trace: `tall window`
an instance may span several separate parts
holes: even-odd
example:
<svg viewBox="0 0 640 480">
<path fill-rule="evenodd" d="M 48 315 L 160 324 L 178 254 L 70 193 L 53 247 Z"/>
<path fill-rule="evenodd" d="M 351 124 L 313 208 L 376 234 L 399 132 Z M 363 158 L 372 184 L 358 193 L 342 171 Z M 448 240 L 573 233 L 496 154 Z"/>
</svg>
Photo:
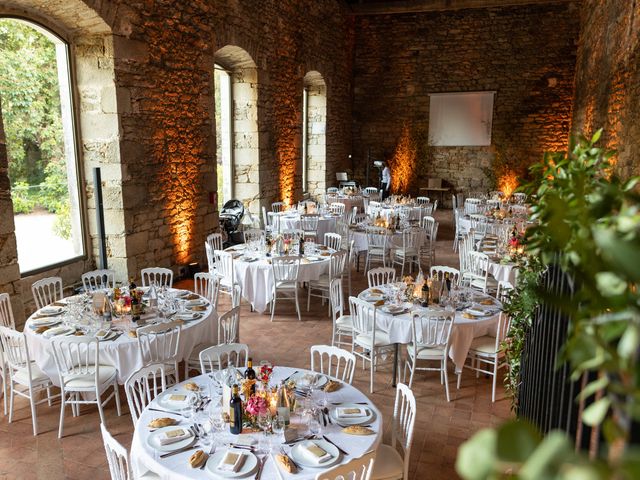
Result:
<svg viewBox="0 0 640 480">
<path fill-rule="evenodd" d="M 304 193 L 308 192 L 308 170 L 309 166 L 308 149 L 308 130 L 309 126 L 308 109 L 308 88 L 306 85 L 303 90 L 302 119 L 303 117 L 302 134 L 302 160 L 303 164 L 302 169 L 302 187 Z"/>
<path fill-rule="evenodd" d="M 321 74 L 316 71 L 310 71 L 304 76 L 303 105 L 302 146 L 303 164 L 303 190 L 314 196 L 323 194 L 327 186 L 326 131 L 327 115 L 326 84 Z"/>
<path fill-rule="evenodd" d="M 75 145 L 69 65 L 68 45 L 57 36 L 37 25 L 17 19 L 0 18 L 0 99 L 2 103 L 2 117 L 6 138 L 19 264 L 22 273 L 35 271 L 84 255 L 84 249 L 78 189 L 77 160 Z"/>
<path fill-rule="evenodd" d="M 233 198 L 233 170 L 232 147 L 232 118 L 231 120 L 232 109 L 231 76 L 224 68 L 216 64 L 214 72 L 215 96 L 216 145 L 217 167 L 218 203 L 218 208 L 220 211 L 224 203 Z"/>
</svg>

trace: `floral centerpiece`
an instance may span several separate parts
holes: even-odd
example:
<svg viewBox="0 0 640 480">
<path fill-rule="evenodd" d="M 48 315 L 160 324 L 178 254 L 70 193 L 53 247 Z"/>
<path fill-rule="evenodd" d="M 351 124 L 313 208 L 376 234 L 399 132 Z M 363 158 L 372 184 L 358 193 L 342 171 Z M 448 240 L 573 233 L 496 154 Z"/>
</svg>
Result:
<svg viewBox="0 0 640 480">
<path fill-rule="evenodd" d="M 143 313 L 144 305 L 142 301 L 143 291 L 139 289 L 131 290 L 128 295 L 122 295 L 120 288 L 115 288 L 113 296 L 113 311 L 117 316 L 126 315 L 132 313 L 132 308 L 133 300 L 136 300 L 139 310 L 138 314 Z"/>
<path fill-rule="evenodd" d="M 258 394 L 249 397 L 245 404 L 245 410 L 247 414 L 254 418 L 268 413 L 269 411 L 269 404 L 267 400 L 264 396 Z"/>
<path fill-rule="evenodd" d="M 268 387 L 268 386 L 271 376 L 273 372 L 273 367 L 269 365 L 261 365 L 259 370 L 258 373 L 258 378 L 262 384 L 265 391 Z"/>
</svg>

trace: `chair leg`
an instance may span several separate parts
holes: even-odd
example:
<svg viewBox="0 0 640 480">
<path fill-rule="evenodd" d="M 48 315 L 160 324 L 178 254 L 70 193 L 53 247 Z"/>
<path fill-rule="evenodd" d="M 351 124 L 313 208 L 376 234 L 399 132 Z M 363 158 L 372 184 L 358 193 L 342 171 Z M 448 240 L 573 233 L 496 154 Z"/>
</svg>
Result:
<svg viewBox="0 0 640 480">
<path fill-rule="evenodd" d="M 443 365 L 444 379 L 446 396 L 447 402 L 450 402 L 449 386 L 448 381 L 447 364 L 446 360 L 444 360 Z"/>
<path fill-rule="evenodd" d="M 497 377 L 498 369 L 498 359 L 496 356 L 495 360 L 493 373 L 492 390 L 492 402 L 495 402 L 496 388 Z"/>
<path fill-rule="evenodd" d="M 458 391 L 460 389 L 461 381 L 462 370 L 458 373 L 457 374 L 457 387 Z"/>
<path fill-rule="evenodd" d="M 62 388 L 61 393 L 61 407 L 59 425 L 58 439 L 62 438 L 63 434 L 64 415 L 65 407 L 66 394 Z M 72 408 L 73 410 L 73 405 Z"/>
<path fill-rule="evenodd" d="M 52 405 L 51 388 L 52 387 L 47 387 L 46 390 L 47 394 L 48 406 L 51 407 Z"/>
<path fill-rule="evenodd" d="M 98 409 L 101 422 L 106 425 L 102 404 L 101 396 L 98 388 L 96 388 L 96 401 Z"/>
<path fill-rule="evenodd" d="M 374 393 L 373 387 L 374 379 L 374 370 L 375 360 L 374 362 L 375 356 L 373 350 L 371 352 L 371 361 L 370 380 L 370 393 Z"/>
<path fill-rule="evenodd" d="M 297 287 L 296 288 L 294 292 L 295 297 L 296 311 L 298 316 L 298 320 L 301 321 L 301 316 L 299 302 Z"/>
<path fill-rule="evenodd" d="M 412 385 L 416 368 L 417 358 L 413 358 L 411 362 L 410 369 L 411 374 L 410 377 L 409 384 L 409 388 L 412 388 Z"/>
<path fill-rule="evenodd" d="M 35 436 L 37 436 L 38 432 L 38 428 L 36 408 L 35 400 L 33 391 L 31 387 L 29 387 L 29 398 L 32 418 L 33 434 Z"/>
<path fill-rule="evenodd" d="M 275 311 L 276 302 L 277 294 L 277 290 L 274 294 L 272 301 L 271 308 L 271 322 L 273 322 Z"/>
<path fill-rule="evenodd" d="M 117 381 L 114 380 L 114 384 L 113 384 L 115 399 L 116 407 L 118 416 L 121 416 L 121 404 L 119 394 L 119 390 Z"/>
<path fill-rule="evenodd" d="M 10 394 L 9 419 L 9 423 L 12 423 L 13 416 L 14 402 L 14 387 L 13 380 L 11 380 L 10 383 Z"/>
<path fill-rule="evenodd" d="M 311 311 L 310 310 L 310 305 L 311 289 L 311 285 L 309 285 L 307 289 L 308 290 L 307 307 L 307 312 Z"/>
<path fill-rule="evenodd" d="M 3 364 L 2 369 L 2 377 L 3 397 L 4 415 L 6 416 L 8 412 L 7 399 L 7 373 L 6 368 Z"/>
</svg>

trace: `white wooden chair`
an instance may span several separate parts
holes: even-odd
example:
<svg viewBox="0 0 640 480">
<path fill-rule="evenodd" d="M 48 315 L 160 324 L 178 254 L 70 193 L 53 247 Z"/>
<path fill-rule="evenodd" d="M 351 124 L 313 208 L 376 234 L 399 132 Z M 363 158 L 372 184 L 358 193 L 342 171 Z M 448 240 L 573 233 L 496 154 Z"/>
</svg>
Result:
<svg viewBox="0 0 640 480">
<path fill-rule="evenodd" d="M 442 282 L 448 276 L 451 282 L 451 285 L 457 285 L 460 280 L 460 271 L 452 267 L 444 266 L 432 266 L 430 270 L 430 274 L 431 278 L 436 277 Z"/>
<path fill-rule="evenodd" d="M 166 389 L 165 372 L 163 364 L 159 363 L 146 366 L 133 373 L 125 382 L 124 386 L 131 417 L 135 428 L 138 419 L 147 405 L 156 397 Z"/>
<path fill-rule="evenodd" d="M 40 309 L 55 302 L 63 298 L 63 288 L 62 279 L 59 277 L 48 277 L 37 281 L 32 284 L 32 292 L 37 309 Z"/>
<path fill-rule="evenodd" d="M 210 244 L 206 242 L 205 243 L 205 251 L 207 262 L 208 268 L 208 272 L 212 274 L 216 274 L 215 256 L 214 251 Z"/>
<path fill-rule="evenodd" d="M 468 357 L 470 360 L 470 364 L 465 364 L 464 367 L 475 371 L 477 378 L 481 372 L 492 377 L 492 402 L 495 402 L 496 386 L 499 368 L 508 365 L 504 359 L 504 351 L 502 347 L 502 343 L 507 335 L 510 327 L 510 319 L 508 315 L 501 311 L 499 315 L 498 325 L 496 335 L 486 335 L 474 338 L 469 349 Z M 498 285 L 498 289 L 496 298 L 501 301 L 505 301 L 513 287 L 510 283 L 501 281 Z M 457 388 L 460 388 L 461 379 L 461 375 L 458 376 Z"/>
<path fill-rule="evenodd" d="M 338 233 L 328 232 L 324 234 L 324 245 L 332 249 L 336 250 L 340 250 L 342 245 L 342 236 Z"/>
<path fill-rule="evenodd" d="M 235 280 L 233 258 L 232 253 L 220 250 L 216 250 L 214 253 L 216 269 L 216 274 L 219 279 L 219 293 L 224 293 L 229 295 L 233 295 L 233 285 Z"/>
<path fill-rule="evenodd" d="M 438 225 L 433 216 L 422 216 L 421 224 L 424 234 L 423 241 L 419 248 L 421 262 L 425 262 L 429 267 L 435 263 L 435 255 L 437 236 Z"/>
<path fill-rule="evenodd" d="M 240 307 L 237 306 L 221 315 L 218 319 L 218 344 L 226 344 L 239 343 L 240 323 Z"/>
<path fill-rule="evenodd" d="M 242 287 L 239 282 L 235 281 L 233 285 L 232 292 L 232 308 L 235 308 L 240 306 L 242 298 Z"/>
<path fill-rule="evenodd" d="M 17 395 L 28 399 L 30 404 L 33 432 L 34 436 L 38 434 L 38 427 L 36 406 L 47 401 L 50 407 L 52 398 L 50 389 L 53 385 L 48 377 L 36 364 L 30 357 L 29 348 L 27 344 L 25 334 L 2 324 L 0 328 L 0 341 L 7 372 L 2 374 L 8 376 L 2 380 L 9 382 L 9 423 L 13 422 L 14 398 Z M 46 390 L 46 398 L 38 400 L 39 394 Z"/>
<path fill-rule="evenodd" d="M 450 401 L 447 366 L 450 336 L 454 320 L 453 312 L 447 311 L 439 311 L 437 312 L 428 312 L 421 315 L 414 315 L 412 321 L 412 343 L 407 346 L 407 359 L 405 365 L 404 374 L 406 378 L 407 367 L 410 371 L 409 387 L 411 388 L 416 370 L 427 371 L 440 371 L 441 382 L 445 385 L 446 400 Z M 418 367 L 418 362 L 437 362 L 439 367 Z"/>
<path fill-rule="evenodd" d="M 419 205 L 426 205 L 430 203 L 430 198 L 425 196 L 420 196 L 416 197 L 416 203 Z"/>
<path fill-rule="evenodd" d="M 243 232 L 244 242 L 247 243 L 255 241 L 259 241 L 264 242 L 265 236 L 265 231 L 258 229 L 248 229 Z"/>
<path fill-rule="evenodd" d="M 367 243 L 367 252 L 365 270 L 369 270 L 372 260 L 378 260 L 382 262 L 382 265 L 386 267 L 387 263 L 387 258 L 389 255 L 390 240 L 386 229 L 377 227 L 369 227 L 366 229 Z"/>
<path fill-rule="evenodd" d="M 338 250 L 331 254 L 329 260 L 329 269 L 328 273 L 319 276 L 318 280 L 310 280 L 308 283 L 308 296 L 307 311 L 310 311 L 310 302 L 311 296 L 322 298 L 322 303 L 324 303 L 325 299 L 329 299 L 330 293 L 330 284 L 332 280 L 339 278 L 343 275 L 348 254 L 348 252 L 343 250 Z M 331 305 L 329 301 L 329 315 L 331 312 Z M 315 291 L 318 293 L 313 293 Z"/>
<path fill-rule="evenodd" d="M 334 202 L 329 205 L 329 212 L 334 215 L 344 216 L 346 208 L 346 204 L 339 202 Z"/>
<path fill-rule="evenodd" d="M 210 245 L 212 251 L 219 250 L 223 250 L 224 248 L 223 243 L 224 245 L 223 237 L 221 233 L 212 233 L 207 236 L 205 242 L 206 244 Z"/>
<path fill-rule="evenodd" d="M 378 192 L 378 188 L 374 187 L 366 187 L 364 190 L 364 194 L 368 196 L 370 200 L 374 200 L 374 201 L 380 198 L 380 196 Z"/>
<path fill-rule="evenodd" d="M 310 348 L 311 362 L 311 370 L 315 372 L 321 373 L 337 379 L 348 384 L 352 384 L 355 369 L 356 359 L 352 353 L 338 347 L 323 345 L 315 345 Z"/>
<path fill-rule="evenodd" d="M 409 264 L 409 271 L 411 274 L 414 264 L 419 270 L 420 266 L 420 256 L 421 240 L 423 240 L 424 236 L 420 230 L 414 229 L 407 229 L 402 232 L 402 247 L 395 247 L 391 249 L 392 257 L 392 265 L 401 265 L 401 277 L 404 277 L 405 265 Z"/>
<path fill-rule="evenodd" d="M 391 430 L 392 434 L 392 445 L 381 444 L 376 451 L 376 459 L 371 478 L 376 480 L 399 479 L 408 480 L 409 461 L 413 440 L 414 429 L 417 410 L 415 397 L 411 389 L 404 384 L 399 383 L 396 388 L 396 396 Z M 398 451 L 398 446 L 402 450 L 402 456 Z"/>
<path fill-rule="evenodd" d="M 279 233 L 281 229 L 281 221 L 280 223 L 281 216 L 279 212 L 267 212 L 268 226 L 267 230 L 270 229 L 273 234 Z"/>
<path fill-rule="evenodd" d="M 153 480 L 161 478 L 150 471 L 140 475 L 134 474 L 128 450 L 117 441 L 108 431 L 103 423 L 101 423 L 101 431 L 107 459 L 112 480 Z"/>
<path fill-rule="evenodd" d="M 512 194 L 513 199 L 519 204 L 522 204 L 526 202 L 527 198 L 527 194 L 522 192 L 517 192 Z"/>
<path fill-rule="evenodd" d="M 91 292 L 102 289 L 112 289 L 115 285 L 115 271 L 108 269 L 99 269 L 84 273 L 81 277 L 84 289 L 87 292 Z"/>
<path fill-rule="evenodd" d="M 318 473 L 315 477 L 315 480 L 370 480 L 374 465 L 376 452 L 368 452 L 361 457 L 352 459 L 346 463 L 335 466 L 323 472 Z"/>
<path fill-rule="evenodd" d="M 372 304 L 354 297 L 349 297 L 350 311 L 353 324 L 353 332 L 352 353 L 362 359 L 363 365 L 368 362 L 370 365 L 370 393 L 373 393 L 374 373 L 381 357 L 385 356 L 393 361 L 395 345 L 390 342 L 388 334 L 377 328 L 376 315 L 377 310 Z"/>
<path fill-rule="evenodd" d="M 464 202 L 464 214 L 467 215 L 479 213 L 481 212 L 481 208 L 482 200 L 478 198 L 467 198 Z"/>
<path fill-rule="evenodd" d="M 318 214 L 304 214 L 300 216 L 300 227 L 303 231 L 304 236 L 305 240 L 310 239 L 315 242 L 317 242 L 317 235 L 319 219 L 320 218 Z"/>
<path fill-rule="evenodd" d="M 343 335 L 351 338 L 353 332 L 351 316 L 345 314 L 344 295 L 342 285 L 342 279 L 337 278 L 332 280 L 330 286 L 330 298 L 332 310 L 332 321 L 333 325 L 332 338 L 332 345 L 351 345 L 352 341 L 350 340 L 346 342 L 342 340 Z"/>
<path fill-rule="evenodd" d="M 0 325 L 11 329 L 15 330 L 15 320 L 13 314 L 9 293 L 0 293 Z M 0 344 L 0 364 L 2 379 L 4 414 L 7 415 L 7 394 L 8 366 Z"/>
<path fill-rule="evenodd" d="M 485 293 L 490 292 L 495 292 L 497 288 L 497 282 L 494 278 L 489 276 L 489 257 L 484 253 L 476 251 L 471 251 L 467 253 L 468 263 L 468 271 L 465 273 L 465 277 L 469 280 L 469 286 L 474 289 L 479 290 Z"/>
<path fill-rule="evenodd" d="M 70 403 L 75 415 L 79 415 L 79 405 L 84 404 L 96 404 L 99 412 L 101 422 L 106 424 L 102 407 L 114 397 L 118 416 L 122 415 L 121 411 L 116 368 L 111 365 L 100 364 L 100 351 L 97 337 L 73 336 L 70 337 L 52 337 L 51 344 L 55 361 L 58 370 L 61 393 L 61 408 L 58 438 L 62 438 L 63 432 L 65 406 Z M 112 386 L 113 392 L 103 401 L 100 396 Z M 86 393 L 95 395 L 94 399 L 81 396 Z"/>
<path fill-rule="evenodd" d="M 339 191 L 337 187 L 330 187 L 326 188 L 326 194 L 337 194 Z"/>
<path fill-rule="evenodd" d="M 217 276 L 213 274 L 204 272 L 199 272 L 194 275 L 194 292 L 208 300 L 212 305 L 215 311 L 217 307 L 219 284 L 219 280 Z"/>
<path fill-rule="evenodd" d="M 276 304 L 278 298 L 282 299 L 293 300 L 295 301 L 297 315 L 300 321 L 301 318 L 298 295 L 298 278 L 300 262 L 300 257 L 296 256 L 281 256 L 272 258 L 272 270 L 274 290 L 271 305 L 271 322 L 274 319 Z M 293 298 L 289 297 L 288 294 L 293 294 Z M 284 295 L 279 295 L 280 292 Z"/>
<path fill-rule="evenodd" d="M 367 272 L 368 282 L 369 288 L 377 287 L 386 284 L 395 282 L 396 276 L 396 270 L 391 267 L 379 267 L 371 269 Z"/>
<path fill-rule="evenodd" d="M 181 359 L 178 356 L 182 324 L 175 322 L 163 323 L 141 327 L 136 330 L 139 348 L 143 366 L 160 363 L 164 365 L 165 373 L 167 378 L 173 377 L 173 381 L 167 383 L 168 386 L 179 383 L 178 363 Z"/>
<path fill-rule="evenodd" d="M 160 287 L 165 286 L 172 289 L 173 283 L 173 272 L 171 269 L 159 267 L 151 267 L 149 268 L 145 268 L 141 270 L 142 282 L 142 286 L 145 287 L 149 286 L 153 283 L 156 287 Z"/>
<path fill-rule="evenodd" d="M 200 352 L 201 373 L 205 374 L 217 371 L 232 362 L 237 368 L 246 368 L 249 355 L 249 350 L 247 344 L 234 343 L 212 346 Z"/>
<path fill-rule="evenodd" d="M 283 202 L 273 202 L 271 205 L 272 212 L 277 213 L 283 212 L 285 208 L 285 206 Z"/>
</svg>

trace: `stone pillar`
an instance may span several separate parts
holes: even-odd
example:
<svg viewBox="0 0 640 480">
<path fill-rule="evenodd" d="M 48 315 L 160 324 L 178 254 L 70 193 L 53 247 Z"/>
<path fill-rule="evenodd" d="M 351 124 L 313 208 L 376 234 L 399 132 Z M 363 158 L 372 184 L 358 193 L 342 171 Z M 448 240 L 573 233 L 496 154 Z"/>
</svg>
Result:
<svg viewBox="0 0 640 480">
<path fill-rule="evenodd" d="M 21 295 L 21 278 L 17 256 L 17 247 L 15 231 L 13 205 L 11 198 L 11 189 L 8 174 L 8 160 L 5 136 L 3 126 L 1 106 L 0 101 L 0 292 L 6 292 L 10 294 L 13 312 L 17 326 L 24 324 L 24 308 Z"/>
</svg>

